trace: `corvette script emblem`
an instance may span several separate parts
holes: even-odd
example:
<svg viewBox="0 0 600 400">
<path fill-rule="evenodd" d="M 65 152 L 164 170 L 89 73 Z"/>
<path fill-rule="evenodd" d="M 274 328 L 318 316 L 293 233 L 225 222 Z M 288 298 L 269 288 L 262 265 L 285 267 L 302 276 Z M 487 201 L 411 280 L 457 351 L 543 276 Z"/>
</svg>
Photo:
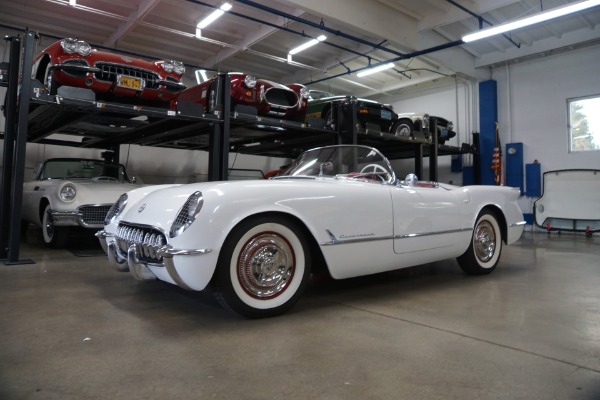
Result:
<svg viewBox="0 0 600 400">
<path fill-rule="evenodd" d="M 146 204 L 143 204 L 143 206 L 142 204 L 138 210 L 138 214 L 139 213 L 143 212 L 146 207 Z"/>
</svg>

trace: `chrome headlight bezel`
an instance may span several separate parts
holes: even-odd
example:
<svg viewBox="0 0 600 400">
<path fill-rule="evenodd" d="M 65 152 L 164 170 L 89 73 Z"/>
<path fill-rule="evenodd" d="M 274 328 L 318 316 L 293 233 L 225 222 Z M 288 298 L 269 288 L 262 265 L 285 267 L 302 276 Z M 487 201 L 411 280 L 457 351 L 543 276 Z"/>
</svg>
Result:
<svg viewBox="0 0 600 400">
<path fill-rule="evenodd" d="M 127 193 L 123 193 L 116 202 L 112 205 L 107 214 L 104 221 L 104 226 L 108 225 L 121 215 L 126 207 L 128 200 Z"/>
<path fill-rule="evenodd" d="M 68 54 L 78 54 L 82 56 L 88 56 L 92 52 L 92 48 L 90 44 L 82 40 L 78 40 L 73 38 L 68 38 L 61 40 L 60 44 L 63 51 Z"/>
<path fill-rule="evenodd" d="M 77 195 L 77 190 L 75 186 L 74 185 L 70 183 L 66 183 L 59 189 L 58 193 L 58 197 L 61 201 L 69 203 L 74 201 Z"/>
<path fill-rule="evenodd" d="M 175 220 L 174 220 L 169 233 L 169 238 L 174 238 L 178 236 L 190 227 L 197 217 L 202 208 L 204 200 L 201 191 L 197 191 L 190 195 L 178 212 Z"/>
<path fill-rule="evenodd" d="M 183 63 L 184 62 L 173 60 L 166 60 L 161 63 L 161 68 L 168 73 L 172 73 L 173 72 L 177 74 L 182 75 L 185 73 L 185 67 Z"/>
<path fill-rule="evenodd" d="M 426 131 L 429 129 L 430 123 L 430 118 L 429 114 L 424 114 L 426 115 L 423 115 L 421 126 L 422 130 Z"/>
<path fill-rule="evenodd" d="M 453 129 L 453 123 L 452 121 L 448 121 L 447 128 L 448 131 L 452 131 Z"/>
<path fill-rule="evenodd" d="M 309 90 L 307 87 L 302 87 L 300 90 L 300 97 L 304 99 L 308 99 L 310 95 Z"/>
<path fill-rule="evenodd" d="M 257 81 L 255 77 L 251 75 L 246 75 L 246 77 L 244 79 L 244 84 L 247 88 L 252 89 L 256 86 L 257 82 Z"/>
</svg>

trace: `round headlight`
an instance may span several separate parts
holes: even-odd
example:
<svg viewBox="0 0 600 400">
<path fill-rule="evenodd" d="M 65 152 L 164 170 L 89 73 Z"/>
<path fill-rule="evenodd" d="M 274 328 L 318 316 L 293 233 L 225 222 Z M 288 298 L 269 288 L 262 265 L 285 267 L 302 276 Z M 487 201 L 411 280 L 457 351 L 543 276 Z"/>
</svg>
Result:
<svg viewBox="0 0 600 400">
<path fill-rule="evenodd" d="M 174 66 L 173 61 L 169 60 L 166 60 L 161 64 L 163 69 L 167 72 L 173 72 L 174 68 Z"/>
<path fill-rule="evenodd" d="M 73 54 L 78 51 L 77 50 L 77 40 L 72 38 L 66 38 L 68 39 L 63 39 L 61 42 L 61 47 L 65 53 L 69 54 Z"/>
<path fill-rule="evenodd" d="M 255 77 L 250 75 L 247 75 L 244 80 L 244 85 L 250 89 L 251 89 L 255 87 L 257 82 Z"/>
<path fill-rule="evenodd" d="M 127 193 L 123 193 L 119 198 L 116 203 L 113 204 L 109 210 L 105 218 L 104 224 L 107 225 L 111 223 L 114 219 L 121 215 L 126 206 L 128 198 Z"/>
<path fill-rule="evenodd" d="M 61 46 L 64 52 L 68 54 L 74 54 L 76 53 L 82 56 L 86 56 L 90 54 L 92 50 L 91 46 L 86 42 L 81 40 L 77 40 L 72 38 L 68 38 L 61 41 Z"/>
<path fill-rule="evenodd" d="M 83 41 L 78 41 L 77 44 L 77 53 L 81 55 L 82 56 L 87 56 L 91 53 L 92 49 L 90 45 L 87 42 Z"/>
<path fill-rule="evenodd" d="M 62 201 L 69 202 L 74 200 L 76 196 L 76 189 L 73 185 L 69 184 L 65 184 L 60 190 L 59 192 L 59 196 Z"/>
<path fill-rule="evenodd" d="M 300 90 L 300 96 L 304 99 L 308 99 L 309 97 L 309 89 L 305 87 L 302 87 Z"/>
<path fill-rule="evenodd" d="M 183 75 L 185 72 L 185 67 L 183 63 L 183 62 L 178 61 L 174 61 L 173 63 L 174 67 L 174 72 L 180 75 Z"/>
</svg>

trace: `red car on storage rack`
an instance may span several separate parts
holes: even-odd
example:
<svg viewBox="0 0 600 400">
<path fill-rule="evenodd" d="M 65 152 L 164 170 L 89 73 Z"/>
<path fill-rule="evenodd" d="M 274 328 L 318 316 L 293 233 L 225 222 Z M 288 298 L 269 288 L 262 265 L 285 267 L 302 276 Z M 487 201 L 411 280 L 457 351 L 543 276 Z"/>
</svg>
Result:
<svg viewBox="0 0 600 400">
<path fill-rule="evenodd" d="M 289 84 L 285 85 L 263 79 L 258 79 L 249 74 L 232 71 L 229 75 L 231 82 L 231 106 L 232 112 L 238 104 L 255 108 L 258 115 L 281 119 L 303 122 L 305 118 L 307 102 L 309 94 L 307 88 L 300 84 Z M 218 77 L 216 77 L 186 89 L 179 93 L 171 108 L 179 109 L 182 102 L 202 105 L 204 112 L 215 112 L 218 108 L 217 99 Z"/>
<path fill-rule="evenodd" d="M 32 76 L 46 86 L 53 96 L 61 86 L 67 86 L 91 89 L 95 94 L 95 99 L 122 103 L 169 108 L 171 100 L 186 86 L 180 81 L 186 69 L 182 62 L 170 60 L 147 61 L 125 55 L 94 49 L 85 41 L 69 38 L 55 42 L 45 49 L 34 59 Z"/>
</svg>

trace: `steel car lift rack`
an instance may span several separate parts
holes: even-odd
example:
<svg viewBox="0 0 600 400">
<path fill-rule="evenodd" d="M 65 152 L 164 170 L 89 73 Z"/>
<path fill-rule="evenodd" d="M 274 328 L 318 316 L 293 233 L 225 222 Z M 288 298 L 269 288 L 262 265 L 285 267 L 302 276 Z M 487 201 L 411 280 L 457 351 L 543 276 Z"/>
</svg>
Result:
<svg viewBox="0 0 600 400">
<path fill-rule="evenodd" d="M 305 123 L 258 116 L 255 109 L 239 105 L 231 109 L 231 84 L 228 73 L 219 75 L 218 111 L 206 113 L 200 105 L 179 103 L 177 111 L 166 109 L 97 101 L 88 89 L 61 87 L 56 95 L 50 95 L 42 83 L 30 77 L 36 33 L 26 31 L 22 40 L 17 37 L 5 37 L 10 43 L 10 53 L 6 110 L 6 131 L 4 137 L 4 166 L 2 175 L 0 213 L 2 223 L 0 229 L 0 259 L 6 259 L 5 264 L 19 264 L 31 261 L 19 259 L 19 242 L 21 230 L 21 210 L 26 142 L 112 150 L 119 160 L 119 145 L 126 144 L 207 151 L 209 156 L 208 180 L 227 180 L 229 152 L 293 158 L 311 147 L 334 144 L 362 144 L 376 146 L 389 158 L 414 158 L 416 175 L 422 176 L 423 156 L 429 156 L 430 180 L 437 180 L 437 159 L 439 155 L 469 153 L 473 149 L 437 145 L 435 134 L 432 139 L 421 133 L 409 138 L 395 136 L 381 131 L 379 126 L 369 124 L 365 130 L 357 127 L 357 102 L 353 101 L 348 131 L 334 126 L 326 126 L 323 119 L 310 119 Z M 20 82 L 20 92 L 31 94 L 16 99 Z M 342 119 L 342 110 L 337 107 L 337 121 Z"/>
</svg>

